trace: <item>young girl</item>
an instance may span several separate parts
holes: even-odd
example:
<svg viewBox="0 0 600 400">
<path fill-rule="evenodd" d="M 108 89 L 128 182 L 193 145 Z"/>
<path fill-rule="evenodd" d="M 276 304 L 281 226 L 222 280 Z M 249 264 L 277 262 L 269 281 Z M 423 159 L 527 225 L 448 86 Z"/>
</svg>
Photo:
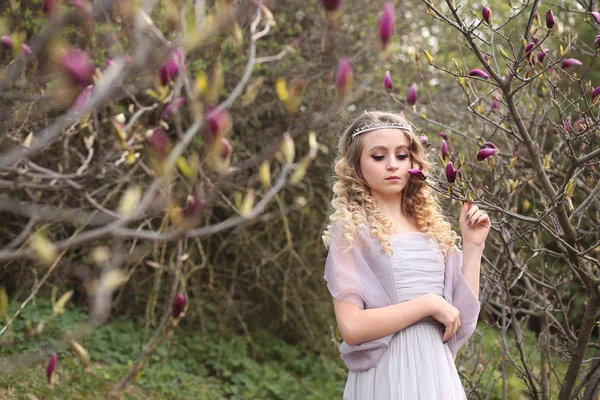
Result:
<svg viewBox="0 0 600 400">
<path fill-rule="evenodd" d="M 365 112 L 359 116 L 341 136 L 335 166 L 336 180 L 333 186 L 333 213 L 323 239 L 328 249 L 324 278 L 333 297 L 336 320 L 344 341 L 340 346 L 341 356 L 349 369 L 344 395 L 345 400 L 404 400 L 467 399 L 454 363 L 457 351 L 474 332 L 480 308 L 478 297 L 480 264 L 486 238 L 490 228 L 490 218 L 472 203 L 464 202 L 460 217 L 463 251 L 455 245 L 460 239 L 443 216 L 426 181 L 408 173 L 408 169 L 421 169 L 426 177 L 429 167 L 423 146 L 413 132 L 412 126 L 400 115 L 382 112 Z"/>
</svg>

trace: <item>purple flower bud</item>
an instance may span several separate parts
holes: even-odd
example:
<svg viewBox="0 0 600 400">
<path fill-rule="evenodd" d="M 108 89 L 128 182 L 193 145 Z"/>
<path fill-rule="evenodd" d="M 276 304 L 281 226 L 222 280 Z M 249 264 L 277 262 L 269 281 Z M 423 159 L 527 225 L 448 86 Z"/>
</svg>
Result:
<svg viewBox="0 0 600 400">
<path fill-rule="evenodd" d="M 567 132 L 571 132 L 572 130 L 571 120 L 570 119 L 566 119 L 563 124 L 566 131 Z"/>
<path fill-rule="evenodd" d="M 600 96 L 600 86 L 599 86 L 595 88 L 592 93 L 592 101 L 594 101 L 599 94 Z"/>
<path fill-rule="evenodd" d="M 42 9 L 43 12 L 48 16 L 52 14 L 54 12 L 56 4 L 56 0 L 43 0 Z"/>
<path fill-rule="evenodd" d="M 598 12 L 591 12 L 591 13 L 594 18 L 596 22 L 600 24 L 600 13 Z"/>
<path fill-rule="evenodd" d="M 493 148 L 486 148 L 479 150 L 477 154 L 477 160 L 480 161 L 481 161 L 491 156 L 497 152 L 497 150 Z"/>
<path fill-rule="evenodd" d="M 485 72 L 479 69 L 473 69 L 468 72 L 469 77 L 470 76 L 475 76 L 479 77 L 483 79 L 489 79 L 489 75 Z"/>
<path fill-rule="evenodd" d="M 208 130 L 211 135 L 209 138 L 209 142 L 218 136 L 226 134 L 232 127 L 232 123 L 230 115 L 225 111 L 220 111 L 217 109 L 214 110 L 210 110 L 207 115 L 207 120 Z"/>
<path fill-rule="evenodd" d="M 341 0 L 321 0 L 321 3 L 325 10 L 329 12 L 336 11 L 339 7 L 341 3 Z"/>
<path fill-rule="evenodd" d="M 53 353 L 50 358 L 47 364 L 46 369 L 46 374 L 48 382 L 49 383 L 51 383 L 51 379 L 56 367 L 57 363 L 57 353 Z"/>
<path fill-rule="evenodd" d="M 89 98 L 93 90 L 94 86 L 95 85 L 90 85 L 84 89 L 78 96 L 75 101 L 73 105 L 73 109 L 77 110 L 81 108 L 83 105 Z"/>
<path fill-rule="evenodd" d="M 32 54 L 32 50 L 31 49 L 27 44 L 23 43 L 22 45 L 21 43 L 21 48 L 23 52 L 27 55 L 31 55 Z"/>
<path fill-rule="evenodd" d="M 442 140 L 441 147 L 440 146 L 442 157 L 442 159 L 446 159 L 449 153 L 448 150 L 448 146 L 446 140 Z"/>
<path fill-rule="evenodd" d="M 419 139 L 422 145 L 424 146 L 428 146 L 429 144 L 427 136 L 423 134 L 422 133 L 419 137 Z"/>
<path fill-rule="evenodd" d="M 551 9 L 548 9 L 545 16 L 546 20 L 546 25 L 548 29 L 552 29 L 554 27 L 555 23 L 555 18 L 553 13 Z"/>
<path fill-rule="evenodd" d="M 531 42 L 526 45 L 525 50 L 526 56 L 529 56 L 533 49 L 535 45 L 535 43 Z"/>
<path fill-rule="evenodd" d="M 394 24 L 394 7 L 392 3 L 386 3 L 380 16 L 378 22 L 378 27 L 379 37 L 382 49 L 386 48 L 393 34 Z"/>
<path fill-rule="evenodd" d="M 418 178 L 422 180 L 426 180 L 426 177 L 423 172 L 419 169 L 408 169 L 408 173 L 412 176 Z"/>
<path fill-rule="evenodd" d="M 344 57 L 340 60 L 337 73 L 336 86 L 337 91 L 340 96 L 344 96 L 348 91 L 352 83 L 353 74 L 349 58 Z"/>
<path fill-rule="evenodd" d="M 489 62 L 489 57 L 487 53 L 484 53 L 484 59 L 488 64 Z"/>
<path fill-rule="evenodd" d="M 106 58 L 104 60 L 107 66 L 110 67 L 114 66 L 115 64 L 115 63 L 112 59 Z"/>
<path fill-rule="evenodd" d="M 488 148 L 497 149 L 496 145 L 492 142 L 488 142 L 490 141 L 484 143 L 484 148 Z"/>
<path fill-rule="evenodd" d="M 65 50 L 66 52 L 62 59 L 61 64 L 62 67 L 65 71 L 72 82 L 77 85 L 86 87 L 92 83 L 92 78 L 94 71 L 94 67 L 90 58 L 85 52 L 73 48 Z"/>
<path fill-rule="evenodd" d="M 413 105 L 416 104 L 417 100 L 417 87 L 416 83 L 414 83 L 409 87 L 407 95 L 407 102 L 409 105 Z"/>
<path fill-rule="evenodd" d="M 221 138 L 221 150 L 220 155 L 223 160 L 227 159 L 231 153 L 232 151 L 232 146 L 229 140 L 225 138 Z"/>
<path fill-rule="evenodd" d="M 549 49 L 543 49 L 539 51 L 537 55 L 539 63 L 542 64 L 546 56 Z"/>
<path fill-rule="evenodd" d="M 485 22 L 490 26 L 492 26 L 492 13 L 491 9 L 485 6 L 483 6 L 482 9 L 482 17 Z"/>
<path fill-rule="evenodd" d="M 1 39 L 0 39 L 3 44 L 8 47 L 12 47 L 13 43 L 13 41 L 11 37 L 9 36 L 2 36 Z"/>
<path fill-rule="evenodd" d="M 573 66 L 580 66 L 584 64 L 579 60 L 574 58 L 566 58 L 568 59 L 564 59 L 562 63 L 562 68 L 565 69 L 566 69 Z"/>
<path fill-rule="evenodd" d="M 166 155 L 169 147 L 169 139 L 165 131 L 159 128 L 158 128 L 148 132 L 147 131 L 146 138 L 147 141 L 155 152 L 162 156 Z"/>
<path fill-rule="evenodd" d="M 441 131 L 438 133 L 438 137 L 443 138 L 445 140 L 449 139 L 448 138 L 448 136 L 446 132 L 445 131 Z"/>
<path fill-rule="evenodd" d="M 174 319 L 180 318 L 179 317 L 185 306 L 186 300 L 186 299 L 183 293 L 180 293 L 176 295 L 173 306 L 173 311 L 172 315 Z"/>
<path fill-rule="evenodd" d="M 594 45 L 596 48 L 600 48 L 600 35 L 595 36 Z"/>
<path fill-rule="evenodd" d="M 159 68 L 159 75 L 161 82 L 162 86 L 166 86 L 170 80 L 176 79 L 180 72 L 186 72 L 186 67 L 183 58 L 183 48 L 177 48 L 169 57 L 165 63 Z"/>
<path fill-rule="evenodd" d="M 187 196 L 186 205 L 182 210 L 184 216 L 189 219 L 198 217 L 203 208 L 204 204 L 204 196 L 202 196 L 202 193 L 194 193 Z"/>
<path fill-rule="evenodd" d="M 178 109 L 184 102 L 184 98 L 180 97 L 174 101 L 169 103 L 165 108 L 161 116 L 162 119 L 168 119 L 174 111 Z"/>
<path fill-rule="evenodd" d="M 386 71 L 384 79 L 384 86 L 388 91 L 392 91 L 393 89 L 393 84 L 390 72 L 389 71 Z"/>
<path fill-rule="evenodd" d="M 451 183 L 451 184 L 455 182 L 456 178 L 457 169 L 454 168 L 453 163 L 454 162 L 449 161 L 446 165 L 445 169 L 446 177 L 449 183 Z"/>
<path fill-rule="evenodd" d="M 498 100 L 494 99 L 492 102 L 491 107 L 494 110 L 498 110 L 499 106 L 499 104 Z"/>
</svg>

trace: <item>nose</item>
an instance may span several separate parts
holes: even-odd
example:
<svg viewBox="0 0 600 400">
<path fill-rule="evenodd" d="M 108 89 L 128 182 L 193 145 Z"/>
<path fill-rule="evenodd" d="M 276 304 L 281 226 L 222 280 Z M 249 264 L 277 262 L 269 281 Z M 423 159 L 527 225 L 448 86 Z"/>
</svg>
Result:
<svg viewBox="0 0 600 400">
<path fill-rule="evenodd" d="M 397 161 L 396 157 L 390 157 L 390 161 L 389 161 L 387 166 L 388 170 L 396 170 L 398 167 L 398 159 Z"/>
</svg>

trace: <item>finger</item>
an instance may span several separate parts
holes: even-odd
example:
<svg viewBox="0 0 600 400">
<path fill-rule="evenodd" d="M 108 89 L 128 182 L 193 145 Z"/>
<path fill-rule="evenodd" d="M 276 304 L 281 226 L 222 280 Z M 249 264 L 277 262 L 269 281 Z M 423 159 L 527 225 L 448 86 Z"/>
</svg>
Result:
<svg viewBox="0 0 600 400">
<path fill-rule="evenodd" d="M 478 210 L 475 212 L 469 217 L 467 226 L 470 226 L 474 224 L 477 220 L 479 218 L 483 215 L 483 212 L 480 210 Z"/>
<path fill-rule="evenodd" d="M 452 335 L 452 325 L 447 325 L 442 339 L 443 343 L 447 342 Z"/>
<path fill-rule="evenodd" d="M 479 207 L 477 205 L 473 205 L 468 211 L 467 215 L 465 216 L 466 220 L 469 220 L 475 212 L 479 210 Z"/>
<path fill-rule="evenodd" d="M 463 204 L 461 211 L 461 219 L 464 220 L 466 215 L 469 211 L 471 207 L 472 207 L 474 203 L 471 201 L 464 201 Z"/>
</svg>

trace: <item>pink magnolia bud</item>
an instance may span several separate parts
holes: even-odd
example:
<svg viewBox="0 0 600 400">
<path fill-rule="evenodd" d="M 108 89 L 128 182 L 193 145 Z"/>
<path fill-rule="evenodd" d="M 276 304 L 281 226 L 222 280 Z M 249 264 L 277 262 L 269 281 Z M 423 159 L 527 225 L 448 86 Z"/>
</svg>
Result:
<svg viewBox="0 0 600 400">
<path fill-rule="evenodd" d="M 598 86 L 593 90 L 592 95 L 592 101 L 594 101 L 599 94 L 600 96 L 600 86 Z"/>
<path fill-rule="evenodd" d="M 227 159 L 231 153 L 232 151 L 232 146 L 229 140 L 225 138 L 221 138 L 221 148 L 220 155 L 223 160 Z"/>
<path fill-rule="evenodd" d="M 80 109 L 85 103 L 89 98 L 93 90 L 94 86 L 95 85 L 90 85 L 84 89 L 78 96 L 75 101 L 72 107 L 76 110 Z"/>
<path fill-rule="evenodd" d="M 564 59 L 562 63 L 562 68 L 565 69 L 575 66 L 580 66 L 584 64 L 579 60 L 574 58 L 566 58 L 568 59 Z"/>
<path fill-rule="evenodd" d="M 186 68 L 183 57 L 183 48 L 177 48 L 169 57 L 165 63 L 159 68 L 159 75 L 161 82 L 162 86 L 166 86 L 170 80 L 176 79 L 180 72 L 185 72 Z"/>
<path fill-rule="evenodd" d="M 446 159 L 449 153 L 448 150 L 448 146 L 446 140 L 442 140 L 442 142 L 440 148 L 442 156 L 442 159 Z"/>
<path fill-rule="evenodd" d="M 335 11 L 340 7 L 341 1 L 342 0 L 321 0 L 322 5 L 326 11 L 331 12 Z"/>
<path fill-rule="evenodd" d="M 572 130 L 571 120 L 569 119 L 568 119 L 564 121 L 563 125 L 566 131 L 567 132 L 571 132 Z"/>
<path fill-rule="evenodd" d="M 481 161 L 493 155 L 497 152 L 497 150 L 492 148 L 486 148 L 479 150 L 477 154 L 477 160 L 480 161 Z"/>
<path fill-rule="evenodd" d="M 112 59 L 108 58 L 105 58 L 104 60 L 107 66 L 110 67 L 114 66 L 115 64 L 115 63 Z"/>
<path fill-rule="evenodd" d="M 407 103 L 410 105 L 412 105 L 416 104 L 417 100 L 417 87 L 416 83 L 413 83 L 409 88 L 407 94 Z"/>
<path fill-rule="evenodd" d="M 47 364 L 46 369 L 46 374 L 48 382 L 49 383 L 51 383 L 51 379 L 56 367 L 57 363 L 57 353 L 53 353 L 50 358 Z"/>
<path fill-rule="evenodd" d="M 393 34 L 394 24 L 394 7 L 392 3 L 386 3 L 380 16 L 378 22 L 378 27 L 379 37 L 382 49 L 386 48 Z"/>
<path fill-rule="evenodd" d="M 494 99 L 492 102 L 491 107 L 494 110 L 498 110 L 499 108 L 499 104 L 498 100 Z"/>
<path fill-rule="evenodd" d="M 23 43 L 22 45 L 21 43 L 21 48 L 23 52 L 27 55 L 31 55 L 32 54 L 32 50 L 31 49 L 27 44 Z"/>
<path fill-rule="evenodd" d="M 484 59 L 488 64 L 489 62 L 489 55 L 486 53 L 484 53 Z"/>
<path fill-rule="evenodd" d="M 485 72 L 479 69 L 473 69 L 468 72 L 469 77 L 470 76 L 476 76 L 483 79 L 489 79 L 490 76 Z"/>
<path fill-rule="evenodd" d="M 594 45 L 596 48 L 600 48 L 600 35 L 595 36 Z"/>
<path fill-rule="evenodd" d="M 0 40 L 4 45 L 8 47 L 12 47 L 13 43 L 13 41 L 11 37 L 9 36 L 2 36 L 0 39 Z"/>
<path fill-rule="evenodd" d="M 347 93 L 351 86 L 353 77 L 353 74 L 349 58 L 345 57 L 340 60 L 337 73 L 336 86 L 339 95 L 343 96 Z"/>
<path fill-rule="evenodd" d="M 221 111 L 218 109 L 209 110 L 206 118 L 207 120 L 208 131 L 211 135 L 208 140 L 212 140 L 220 135 L 224 135 L 228 133 L 232 126 L 231 116 L 225 110 Z"/>
<path fill-rule="evenodd" d="M 423 134 L 422 133 L 419 137 L 419 139 L 423 146 L 428 146 L 429 144 L 427 136 Z"/>
<path fill-rule="evenodd" d="M 596 22 L 600 24 L 600 13 L 598 12 L 592 11 L 594 12 L 591 12 L 592 15 Z"/>
<path fill-rule="evenodd" d="M 445 131 L 441 131 L 438 133 L 438 137 L 443 138 L 445 140 L 449 139 L 448 138 L 448 136 L 446 132 Z"/>
<path fill-rule="evenodd" d="M 61 61 L 61 65 L 72 82 L 77 85 L 86 87 L 92 83 L 92 78 L 94 71 L 94 67 L 91 60 L 86 52 L 71 48 L 66 50 L 66 52 Z"/>
<path fill-rule="evenodd" d="M 418 169 L 408 169 L 408 173 L 412 176 L 418 178 L 422 180 L 426 180 L 426 177 L 422 171 Z"/>
<path fill-rule="evenodd" d="M 456 178 L 457 169 L 454 168 L 453 163 L 454 162 L 449 161 L 446 165 L 445 170 L 447 181 L 451 184 L 455 182 Z"/>
<path fill-rule="evenodd" d="M 393 84 L 390 72 L 389 71 L 386 71 L 384 78 L 384 86 L 388 91 L 392 91 L 393 89 Z"/>
<path fill-rule="evenodd" d="M 186 299 L 183 293 L 180 293 L 176 295 L 173 306 L 173 311 L 172 315 L 174 319 L 178 318 L 185 307 Z"/>
<path fill-rule="evenodd" d="M 492 142 L 488 142 L 490 141 L 484 143 L 484 148 L 491 148 L 496 149 L 496 145 Z"/>
<path fill-rule="evenodd" d="M 149 144 L 153 150 L 157 153 L 162 156 L 166 155 L 169 147 L 169 139 L 165 131 L 160 128 L 158 128 L 151 131 L 147 132 L 146 139 Z"/>
<path fill-rule="evenodd" d="M 540 64 L 543 63 L 544 60 L 546 56 L 549 49 L 546 48 L 539 51 L 537 56 Z"/>
<path fill-rule="evenodd" d="M 165 108 L 165 109 L 161 115 L 161 118 L 166 120 L 167 119 L 172 115 L 173 111 L 177 110 L 184 102 L 184 98 L 180 97 L 175 100 L 174 101 L 169 103 Z"/>
<path fill-rule="evenodd" d="M 487 23 L 487 25 L 491 27 L 492 25 L 492 13 L 491 9 L 485 6 L 483 6 L 482 9 L 482 16 L 483 20 Z"/>
<path fill-rule="evenodd" d="M 195 218 L 199 216 L 203 208 L 204 204 L 204 196 L 200 193 L 194 193 L 187 196 L 186 205 L 182 210 L 183 214 L 186 218 Z"/>
<path fill-rule="evenodd" d="M 56 0 L 43 0 L 42 9 L 43 12 L 48 16 L 52 14 L 54 12 L 56 4 Z"/>
<path fill-rule="evenodd" d="M 555 23 L 555 18 L 553 13 L 551 9 L 548 9 L 545 16 L 546 20 L 546 25 L 548 29 L 552 29 L 554 27 Z"/>
</svg>

